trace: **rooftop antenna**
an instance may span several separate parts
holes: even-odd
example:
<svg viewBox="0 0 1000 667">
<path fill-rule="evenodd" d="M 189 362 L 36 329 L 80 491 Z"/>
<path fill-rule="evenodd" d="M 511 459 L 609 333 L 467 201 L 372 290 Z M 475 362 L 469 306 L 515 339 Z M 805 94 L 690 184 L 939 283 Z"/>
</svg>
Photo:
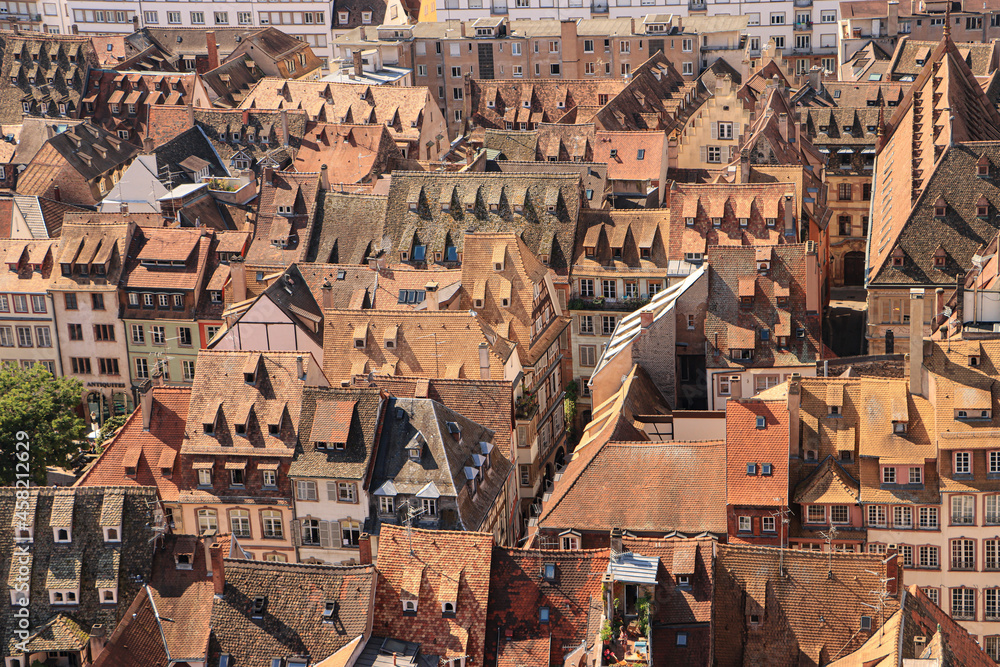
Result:
<svg viewBox="0 0 1000 667">
<path fill-rule="evenodd" d="M 825 541 L 827 545 L 828 555 L 828 578 L 833 578 L 832 569 L 833 541 L 837 537 L 838 531 L 835 526 L 831 526 L 830 530 L 826 532 L 820 532 L 819 534 Z"/>
<path fill-rule="evenodd" d="M 791 512 L 789 508 L 785 507 L 775 512 L 770 514 L 770 516 L 781 522 L 781 531 L 779 534 L 779 576 L 783 575 L 784 571 L 783 562 L 783 556 L 787 541 L 787 530 L 786 526 L 791 523 L 788 517 Z M 772 499 L 776 502 L 781 503 L 783 499 L 776 497 Z"/>
<path fill-rule="evenodd" d="M 425 512 L 424 508 L 418 509 L 411 504 L 411 500 L 407 500 L 404 504 L 405 515 L 404 518 L 404 523 L 407 533 L 409 550 L 412 557 L 416 555 L 412 547 L 412 528 L 413 520 L 424 514 Z"/>
</svg>

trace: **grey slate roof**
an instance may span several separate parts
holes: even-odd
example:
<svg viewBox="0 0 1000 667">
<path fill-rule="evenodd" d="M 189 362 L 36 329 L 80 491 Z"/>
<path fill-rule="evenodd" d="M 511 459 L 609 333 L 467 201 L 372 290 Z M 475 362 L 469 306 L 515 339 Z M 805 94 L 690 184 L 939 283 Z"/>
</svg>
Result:
<svg viewBox="0 0 1000 667">
<path fill-rule="evenodd" d="M 385 231 L 394 262 L 399 260 L 399 252 L 419 243 L 427 245 L 427 256 L 433 258 L 435 252 L 444 252 L 446 245 L 454 245 L 462 254 L 465 231 L 517 233 L 536 256 L 547 255 L 551 266 L 558 271 L 565 271 L 572 254 L 580 205 L 580 176 L 575 174 L 478 173 L 446 174 L 418 172 L 394 172 L 388 196 Z M 447 202 L 450 189 L 459 203 L 442 211 L 442 195 Z M 556 210 L 548 211 L 546 201 L 557 200 Z M 491 211 L 488 206 L 491 201 L 499 201 L 499 210 Z M 466 210 L 465 201 L 475 202 L 473 211 Z M 410 200 L 417 204 L 415 211 L 410 208 Z"/>
<path fill-rule="evenodd" d="M 375 445 L 375 436 L 378 429 L 381 408 L 380 391 L 376 388 L 343 389 L 337 388 L 306 388 L 303 395 L 299 426 L 299 444 L 288 474 L 294 478 L 301 477 L 364 480 Z M 351 412 L 346 447 L 342 452 L 330 449 L 317 450 L 313 436 L 314 425 L 317 420 L 337 413 L 338 418 L 344 414 L 341 410 Z"/>
<path fill-rule="evenodd" d="M 308 262 L 351 264 L 363 264 L 369 256 L 374 256 L 381 245 L 388 197 L 384 196 L 331 191 L 320 191 L 317 207 L 315 225 L 307 258 Z M 343 221 L 351 221 L 346 226 Z"/>
<path fill-rule="evenodd" d="M 93 624 L 103 624 L 110 634 L 138 591 L 141 582 L 149 579 L 151 568 L 149 539 L 157 490 L 152 487 L 77 487 L 69 488 L 37 487 L 30 490 L 35 509 L 33 541 L 30 545 L 30 592 L 29 619 L 31 627 L 41 629 L 60 611 L 70 611 L 74 623 L 88 631 Z M 105 543 L 101 522 L 106 494 L 120 495 L 122 502 L 121 542 Z M 14 655 L 12 648 L 17 621 L 13 614 L 15 607 L 0 604 L 0 653 Z M 79 603 L 64 610 L 49 605 L 48 586 L 79 587 Z M 20 565 L 14 557 L 14 539 L 0 540 L 0 575 L 10 582 L 16 573 L 11 571 L 12 564 Z M 0 488 L 0 525 L 10 526 L 15 518 L 15 488 Z M 67 510 L 72 514 L 72 541 L 68 544 L 54 544 L 52 527 L 66 521 Z M 117 605 L 102 604 L 98 596 L 98 586 L 116 580 L 118 588 Z M 40 641 L 56 634 L 72 636 L 73 630 L 60 621 L 58 632 L 51 630 Z M 54 504 L 56 493 L 61 500 Z"/>
</svg>

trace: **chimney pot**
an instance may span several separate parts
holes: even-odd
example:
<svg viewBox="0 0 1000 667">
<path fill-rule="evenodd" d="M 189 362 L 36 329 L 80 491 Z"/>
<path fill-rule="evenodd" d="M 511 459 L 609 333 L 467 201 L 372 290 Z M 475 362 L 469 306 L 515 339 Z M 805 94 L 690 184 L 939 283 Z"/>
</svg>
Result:
<svg viewBox="0 0 1000 667">
<path fill-rule="evenodd" d="M 330 188 L 328 168 L 328 164 L 323 164 L 320 171 L 321 185 L 322 190 L 329 190 Z"/>
</svg>

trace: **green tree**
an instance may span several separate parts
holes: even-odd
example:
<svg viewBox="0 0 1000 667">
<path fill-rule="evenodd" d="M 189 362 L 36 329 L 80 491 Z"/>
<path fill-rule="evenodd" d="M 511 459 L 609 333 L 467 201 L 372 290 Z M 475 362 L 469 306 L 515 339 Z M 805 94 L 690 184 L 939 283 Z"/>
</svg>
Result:
<svg viewBox="0 0 1000 667">
<path fill-rule="evenodd" d="M 79 381 L 69 378 L 55 378 L 39 363 L 27 369 L 5 364 L 0 371 L 0 449 L 4 453 L 0 458 L 0 485 L 12 485 L 26 469 L 33 484 L 46 484 L 46 465 L 65 466 L 70 455 L 77 451 L 78 443 L 84 436 L 86 423 L 74 412 L 81 400 L 82 386 Z M 27 452 L 27 460 L 21 461 L 18 455 Z M 18 468 L 17 463 L 27 464 Z"/>
<path fill-rule="evenodd" d="M 125 423 L 129 415 L 116 415 L 107 419 L 102 426 L 96 438 L 96 445 L 99 451 L 103 449 L 104 443 L 112 437 Z"/>
</svg>

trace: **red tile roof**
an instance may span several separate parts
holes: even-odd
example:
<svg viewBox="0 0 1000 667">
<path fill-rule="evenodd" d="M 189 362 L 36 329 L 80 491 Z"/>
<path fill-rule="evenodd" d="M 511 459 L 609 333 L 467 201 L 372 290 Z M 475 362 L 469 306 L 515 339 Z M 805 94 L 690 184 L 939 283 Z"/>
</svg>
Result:
<svg viewBox="0 0 1000 667">
<path fill-rule="evenodd" d="M 512 666 L 561 664 L 567 652 L 594 640 L 586 635 L 591 622 L 591 602 L 595 599 L 600 603 L 602 592 L 602 576 L 607 570 L 609 558 L 608 549 L 576 551 L 529 550 L 495 547 L 493 551 L 490 596 L 487 625 L 487 663 L 497 658 L 499 663 L 509 662 Z M 530 643 L 548 637 L 552 639 L 550 648 L 547 643 L 542 651 L 549 651 L 544 662 L 517 662 L 513 656 L 526 652 L 537 657 L 538 646 Z M 539 607 L 549 607 L 549 624 L 539 622 Z M 546 564 L 554 565 L 554 578 L 550 580 L 544 578 Z M 525 645 L 511 646 L 527 641 Z"/>
<path fill-rule="evenodd" d="M 181 473 L 177 461 L 184 434 L 191 392 L 191 388 L 169 387 L 152 387 L 152 410 L 149 431 L 143 431 L 142 404 L 138 406 L 92 466 L 77 482 L 76 486 L 155 486 L 161 499 L 165 501 L 177 501 Z M 141 450 L 135 477 L 126 477 L 125 472 L 125 457 L 130 452 L 134 453 Z M 169 460 L 173 472 L 169 477 L 164 476 L 161 465 Z"/>
<path fill-rule="evenodd" d="M 461 532 L 412 529 L 412 545 L 405 528 L 382 524 L 378 546 L 378 582 L 376 592 L 373 633 L 419 643 L 422 653 L 447 658 L 468 656 L 467 664 L 476 667 L 482 666 L 489 591 L 493 535 L 488 533 Z M 401 599 L 416 599 L 418 603 L 416 614 L 404 614 Z M 442 615 L 442 604 L 449 601 L 455 604 L 455 615 Z"/>
<path fill-rule="evenodd" d="M 663 131 L 627 132 L 611 132 L 597 131 L 593 152 L 593 161 L 608 163 L 608 178 L 612 180 L 644 180 L 659 181 L 667 134 Z"/>
<path fill-rule="evenodd" d="M 727 401 L 726 408 L 727 487 L 727 505 L 788 506 L 789 478 L 788 470 L 790 419 L 786 401 L 764 401 L 750 399 Z M 761 468 L 763 464 L 771 464 L 771 475 L 764 475 Z M 765 428 L 757 428 L 758 417 L 765 417 Z M 748 474 L 748 464 L 754 465 L 754 474 Z"/>
<path fill-rule="evenodd" d="M 660 443 L 640 442 L 611 442 L 601 445 L 594 443 L 572 458 L 548 501 L 544 503 L 538 522 L 540 530 L 571 528 L 606 531 L 616 527 L 635 532 L 726 533 L 725 488 L 725 441 L 709 442 Z M 689 493 L 689 484 L 699 485 L 699 494 Z"/>
</svg>

